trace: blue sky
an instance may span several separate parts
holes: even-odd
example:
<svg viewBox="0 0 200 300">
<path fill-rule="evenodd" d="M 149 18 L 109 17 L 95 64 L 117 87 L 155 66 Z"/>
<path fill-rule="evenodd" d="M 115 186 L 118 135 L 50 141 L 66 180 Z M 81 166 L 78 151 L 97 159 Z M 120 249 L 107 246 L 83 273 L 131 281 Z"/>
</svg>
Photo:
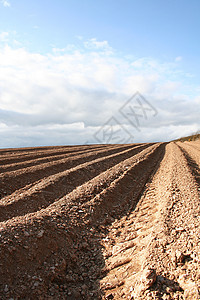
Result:
<svg viewBox="0 0 200 300">
<path fill-rule="evenodd" d="M 138 91 L 159 110 L 156 118 L 149 117 L 147 121 L 141 122 L 142 134 L 134 132 L 134 141 L 169 140 L 185 134 L 189 134 L 199 129 L 200 81 L 200 47 L 199 36 L 200 20 L 199 16 L 200 2 L 196 0 L 189 1 L 183 0 L 169 1 L 155 0 L 130 1 L 126 0 L 76 1 L 22 1 L 2 0 L 0 6 L 0 138 L 0 147 L 63 144 L 75 144 L 84 143 L 87 136 L 91 142 L 95 142 L 94 134 L 110 117 L 114 116 L 130 131 L 134 131 L 118 112 L 120 108 L 131 95 Z"/>
</svg>

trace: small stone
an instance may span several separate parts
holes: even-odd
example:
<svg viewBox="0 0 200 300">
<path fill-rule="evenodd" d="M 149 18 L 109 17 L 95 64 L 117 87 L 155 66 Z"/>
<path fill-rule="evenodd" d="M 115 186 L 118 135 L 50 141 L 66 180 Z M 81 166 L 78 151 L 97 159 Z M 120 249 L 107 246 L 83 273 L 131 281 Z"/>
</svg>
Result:
<svg viewBox="0 0 200 300">
<path fill-rule="evenodd" d="M 143 272 L 141 278 L 140 277 L 140 282 L 144 285 L 145 289 L 146 289 L 152 286 L 153 284 L 156 280 L 156 271 L 154 269 L 146 268 Z"/>
<path fill-rule="evenodd" d="M 39 283 L 37 280 L 34 284 L 34 287 L 36 287 L 40 284 Z"/>
<path fill-rule="evenodd" d="M 4 291 L 7 293 L 9 289 L 8 286 L 9 285 L 5 285 Z"/>
<path fill-rule="evenodd" d="M 144 292 L 150 287 L 153 285 L 156 280 L 156 272 L 154 269 L 147 267 L 142 272 L 140 277 L 136 282 L 134 289 L 134 290 L 131 294 L 132 299 L 136 299 Z"/>
<path fill-rule="evenodd" d="M 41 238 L 44 234 L 44 230 L 41 230 L 37 235 L 38 238 Z"/>
<path fill-rule="evenodd" d="M 59 265 L 59 271 L 65 271 L 66 267 L 66 260 L 63 258 Z"/>
<path fill-rule="evenodd" d="M 181 251 L 177 250 L 176 250 L 175 254 L 176 252 L 176 258 L 177 262 L 181 263 L 183 261 L 184 255 Z"/>
<path fill-rule="evenodd" d="M 106 299 L 114 299 L 114 297 L 112 293 L 109 293 L 106 297 Z"/>
</svg>

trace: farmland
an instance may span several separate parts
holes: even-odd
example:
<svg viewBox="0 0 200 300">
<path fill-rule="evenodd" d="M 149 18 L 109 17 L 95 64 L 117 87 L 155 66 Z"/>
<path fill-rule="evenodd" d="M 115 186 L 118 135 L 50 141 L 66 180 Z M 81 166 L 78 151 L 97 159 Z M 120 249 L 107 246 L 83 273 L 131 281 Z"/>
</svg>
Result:
<svg viewBox="0 0 200 300">
<path fill-rule="evenodd" d="M 0 258 L 0 289 L 1 299 L 148 299 L 199 299 L 200 279 L 199 263 L 200 257 L 199 225 L 200 213 L 200 141 L 189 142 L 151 143 L 116 145 L 99 145 L 4 149 L 0 149 L 0 233 L 1 237 Z"/>
</svg>

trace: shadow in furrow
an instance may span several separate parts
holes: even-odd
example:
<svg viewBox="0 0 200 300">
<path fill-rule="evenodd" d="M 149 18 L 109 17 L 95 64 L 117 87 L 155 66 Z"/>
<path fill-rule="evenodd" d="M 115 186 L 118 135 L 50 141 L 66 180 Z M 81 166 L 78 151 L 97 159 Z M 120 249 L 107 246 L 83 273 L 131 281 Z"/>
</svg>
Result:
<svg viewBox="0 0 200 300">
<path fill-rule="evenodd" d="M 3 299 L 10 297 L 17 297 L 25 299 L 83 299 L 102 299 L 103 295 L 100 289 L 100 281 L 104 274 L 103 272 L 105 263 L 101 241 L 108 233 L 108 226 L 112 224 L 116 219 L 120 219 L 132 210 L 134 210 L 139 199 L 144 190 L 146 184 L 157 170 L 165 153 L 165 144 L 162 144 L 150 154 L 147 159 L 142 160 L 126 173 L 99 194 L 94 194 L 90 201 L 86 201 L 84 194 L 79 196 L 74 193 L 74 199 L 72 198 L 70 203 L 66 203 L 60 204 L 60 208 L 53 207 L 45 210 L 43 214 L 36 213 L 32 222 L 30 217 L 25 220 L 20 218 L 13 229 L 12 220 L 5 223 L 6 228 L 1 232 L 2 240 L 7 239 L 7 242 L 0 252 L 0 260 L 4 262 L 0 269 L 0 291 Z M 13 251 L 8 251 L 8 248 L 12 248 L 12 241 L 16 235 L 19 242 Z M 9 288 L 5 290 L 5 283 Z"/>
<path fill-rule="evenodd" d="M 192 175 L 193 175 L 196 182 L 199 188 L 200 186 L 200 170 L 199 166 L 196 162 L 185 149 L 178 145 L 178 146 L 184 155 L 185 157 L 190 170 L 191 170 Z"/>
<path fill-rule="evenodd" d="M 81 164 L 103 157 L 113 154 L 126 149 L 131 149 L 137 146 L 129 145 L 123 146 L 123 144 L 120 148 L 116 147 L 109 149 L 106 148 L 101 150 L 97 150 L 97 151 L 65 158 L 65 159 L 60 160 L 42 164 L 36 166 L 24 168 L 19 170 L 8 172 L 1 174 L 0 179 L 0 195 L 1 197 L 9 195 L 15 191 L 28 185 L 32 184 L 37 181 L 52 175 L 63 172 Z"/>
<path fill-rule="evenodd" d="M 0 170 L 1 174 L 4 174 L 5 172 L 16 171 L 20 169 L 23 169 L 27 167 L 39 165 L 48 162 L 52 162 L 60 160 L 66 158 L 71 157 L 85 153 L 87 153 L 97 151 L 103 147 L 96 148 L 98 147 L 87 149 L 83 148 L 82 150 L 80 146 L 80 150 L 75 150 L 70 152 L 69 150 L 65 152 L 58 153 L 44 154 L 39 156 L 39 158 L 35 155 L 34 157 L 34 155 L 30 157 L 22 157 L 18 163 L 17 159 L 13 159 L 14 163 L 10 162 L 6 163 L 5 160 L 0 160 Z"/>
<path fill-rule="evenodd" d="M 108 233 L 108 228 L 116 219 L 120 219 L 130 213 L 130 210 L 134 210 L 144 190 L 145 184 L 151 179 L 152 175 L 157 171 L 165 153 L 165 145 L 161 145 L 147 160 L 142 161 L 127 173 L 124 177 L 109 188 L 98 195 L 88 203 L 86 205 L 89 211 L 91 205 L 92 211 L 91 213 L 82 217 L 77 227 L 78 231 L 74 236 L 74 252 L 75 261 L 71 261 L 66 270 L 65 275 L 60 282 L 60 278 L 55 278 L 53 282 L 62 287 L 64 284 L 69 294 L 67 299 L 102 299 L 103 295 L 99 282 L 105 275 L 104 271 L 105 261 L 103 255 L 103 250 L 101 244 L 101 239 L 105 237 Z M 69 279 L 74 278 L 69 282 L 65 282 L 66 278 Z M 81 203 L 81 197 L 78 202 Z"/>
<path fill-rule="evenodd" d="M 60 198 L 69 193 L 77 187 L 97 176 L 101 173 L 107 170 L 117 164 L 122 160 L 127 159 L 145 149 L 150 146 L 145 144 L 145 145 L 129 149 L 122 152 L 116 153 L 117 151 L 116 149 L 107 151 L 107 153 L 112 154 L 106 158 L 105 153 L 100 155 L 104 157 L 100 160 L 95 160 L 79 166 L 77 168 L 73 168 L 61 176 L 57 178 L 51 177 L 45 185 L 41 187 L 39 184 L 23 191 L 23 190 L 18 191 L 17 195 L 10 196 L 8 196 L 8 203 L 4 204 L 0 204 L 0 223 L 14 217 L 24 215 L 28 213 L 34 212 L 49 205 Z M 10 201 L 11 197 L 12 196 L 13 200 L 14 201 Z M 117 150 L 121 150 L 121 148 Z"/>
<path fill-rule="evenodd" d="M 103 255 L 103 250 L 101 245 L 101 241 L 108 233 L 108 228 L 116 219 L 120 219 L 130 213 L 130 211 L 134 210 L 144 190 L 146 183 L 150 180 L 152 176 L 158 169 L 165 153 L 165 145 L 163 144 L 152 153 L 147 160 L 142 161 L 132 169 L 123 177 L 117 182 L 109 188 L 105 190 L 98 195 L 87 204 L 88 209 L 92 206 L 92 212 L 80 220 L 83 221 L 84 226 L 78 225 L 79 231 L 75 238 L 75 253 L 76 261 L 74 262 L 72 267 L 66 268 L 66 275 L 68 279 L 71 276 L 77 279 L 73 282 L 67 283 L 64 281 L 67 288 L 71 294 L 68 299 L 102 299 L 103 293 L 100 289 L 100 281 L 105 275 L 105 261 Z M 77 294 L 80 298 L 75 298 Z"/>
</svg>

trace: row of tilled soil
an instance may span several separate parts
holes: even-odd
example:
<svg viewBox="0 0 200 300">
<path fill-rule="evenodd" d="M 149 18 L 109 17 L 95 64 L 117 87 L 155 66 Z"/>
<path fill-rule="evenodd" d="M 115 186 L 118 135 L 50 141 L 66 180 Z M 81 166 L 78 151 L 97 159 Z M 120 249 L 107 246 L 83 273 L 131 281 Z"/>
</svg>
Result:
<svg viewBox="0 0 200 300">
<path fill-rule="evenodd" d="M 200 150 L 200 140 L 195 140 L 197 141 L 185 142 L 181 144 L 183 145 L 187 145 L 192 146 L 192 147 L 197 149 Z"/>
<path fill-rule="evenodd" d="M 0 220 L 1 222 L 13 217 L 22 215 L 26 214 L 30 212 L 34 212 L 42 208 L 44 208 L 65 195 L 70 192 L 77 187 L 97 176 L 104 171 L 109 169 L 120 162 L 138 153 L 144 149 L 149 146 L 146 144 L 142 146 L 135 146 L 125 150 L 119 151 L 123 148 L 117 148 L 118 152 L 114 154 L 109 153 L 114 151 L 105 150 L 103 158 L 97 158 L 94 160 L 78 165 L 77 166 L 67 170 L 45 178 L 40 180 L 30 186 L 30 185 L 16 191 L 12 194 L 5 197 L 1 199 L 0 210 Z M 106 156 L 105 154 L 109 154 L 111 155 Z"/>
<path fill-rule="evenodd" d="M 33 153 L 42 152 L 42 153 L 50 151 L 52 152 L 61 150 L 60 151 L 68 149 L 70 151 L 74 149 L 77 149 L 81 147 L 86 148 L 100 147 L 102 146 L 104 147 L 109 145 L 111 144 L 90 144 L 88 145 L 74 145 L 68 146 L 70 145 L 57 146 L 53 146 L 35 147 L 15 148 L 0 149 L 1 156 L 2 155 L 9 155 L 9 156 L 21 154 Z M 114 144 L 112 145 L 116 145 L 118 144 Z"/>
<path fill-rule="evenodd" d="M 30 213 L 20 217 L 16 217 L 0 223 L 2 246 L 0 250 L 0 259 L 2 264 L 0 270 L 0 289 L 3 300 L 10 297 L 28 299 L 98 299 L 101 295 L 99 283 L 105 264 L 101 242 L 107 231 L 107 226 L 132 210 L 140 197 L 146 183 L 162 158 L 165 150 L 165 144 L 155 144 L 128 149 L 117 154 L 107 157 L 107 163 L 102 159 L 98 159 L 95 163 L 91 162 L 93 168 L 89 169 L 88 176 L 92 170 L 99 170 L 99 172 L 73 187 L 71 192 L 66 193 L 61 199 L 55 199 L 51 205 L 34 213 Z M 80 175 L 80 179 L 87 171 L 86 166 Z M 54 180 L 54 188 L 57 189 L 57 182 Z M 78 178 L 76 170 L 74 179 Z"/>
<path fill-rule="evenodd" d="M 199 270 L 200 254 L 199 222 L 200 218 L 199 193 L 199 184 L 196 180 L 196 175 L 194 168 L 190 161 L 195 152 L 192 148 L 188 148 L 189 154 L 183 151 L 184 143 L 178 143 L 178 147 L 175 143 L 169 143 L 166 148 L 166 153 L 162 161 L 158 170 L 146 187 L 142 196 L 135 209 L 128 217 L 124 217 L 119 221 L 115 221 L 108 229 L 108 235 L 103 240 L 105 263 L 105 273 L 100 282 L 101 289 L 104 293 L 103 299 L 128 299 L 143 300 L 164 299 L 169 300 L 173 299 L 196 300 L 200 298 L 200 274 Z"/>
<path fill-rule="evenodd" d="M 71 147 L 75 147 L 73 146 L 43 146 L 41 147 L 30 147 L 14 148 L 9 148 L 3 149 L 5 148 L 0 149 L 0 153 L 2 154 L 6 154 L 11 155 L 14 153 L 18 153 L 22 152 L 21 153 L 29 151 L 34 152 L 34 151 L 43 150 L 45 151 L 51 149 L 60 148 Z"/>
<path fill-rule="evenodd" d="M 60 148 L 61 147 L 55 147 L 54 149 L 40 150 L 31 151 L 27 151 L 23 153 L 14 153 L 10 154 L 10 153 L 3 155 L 0 153 L 1 154 L 0 158 L 0 162 L 2 165 L 9 164 L 26 161 L 39 158 L 44 158 L 50 156 L 53 158 L 54 156 L 64 154 L 72 154 L 80 151 L 87 150 L 97 149 L 97 150 L 101 148 L 110 147 L 110 145 L 91 145 L 89 146 L 78 146 L 70 147 L 68 146 Z M 34 148 L 37 149 L 39 148 Z"/>
<path fill-rule="evenodd" d="M 102 149 L 102 147 L 96 148 L 98 147 L 86 149 L 84 147 L 82 150 L 80 146 L 79 150 L 77 149 L 73 151 L 68 151 L 64 153 L 60 154 L 55 153 L 51 153 L 50 155 L 43 154 L 42 157 L 38 158 L 36 157 L 38 156 L 23 157 L 22 161 L 16 162 L 16 160 L 13 162 L 6 163 L 6 164 L 1 161 L 0 160 L 1 165 L 0 168 L 0 172 L 3 173 L 14 170 L 21 169 L 26 167 L 38 165 L 43 163 L 50 162 L 62 159 L 63 158 L 71 157 L 77 155 L 91 152 L 91 153 L 100 149 Z M 107 147 L 103 147 L 104 149 Z"/>
<path fill-rule="evenodd" d="M 200 167 L 200 147 L 196 147 L 196 146 L 191 144 L 191 145 L 188 143 L 182 143 L 178 142 L 177 144 L 181 150 L 182 150 L 186 157 L 188 157 L 189 160 L 192 161 Z"/>
<path fill-rule="evenodd" d="M 0 175 L 1 182 L 0 183 L 1 199 L 3 195 L 9 195 L 15 191 L 21 188 L 31 184 L 46 177 L 59 173 L 64 172 L 67 170 L 74 168 L 88 162 L 89 164 L 93 161 L 103 160 L 108 158 L 109 156 L 116 155 L 118 156 L 123 154 L 125 151 L 130 153 L 131 156 L 131 151 L 136 151 L 132 149 L 139 146 L 127 145 L 126 146 L 114 147 L 99 150 L 81 154 L 68 157 L 60 160 L 47 162 L 48 163 L 43 163 L 39 165 L 28 167 L 13 171 L 9 171 L 4 173 Z M 145 144 L 140 147 L 147 147 L 147 145 Z"/>
</svg>

